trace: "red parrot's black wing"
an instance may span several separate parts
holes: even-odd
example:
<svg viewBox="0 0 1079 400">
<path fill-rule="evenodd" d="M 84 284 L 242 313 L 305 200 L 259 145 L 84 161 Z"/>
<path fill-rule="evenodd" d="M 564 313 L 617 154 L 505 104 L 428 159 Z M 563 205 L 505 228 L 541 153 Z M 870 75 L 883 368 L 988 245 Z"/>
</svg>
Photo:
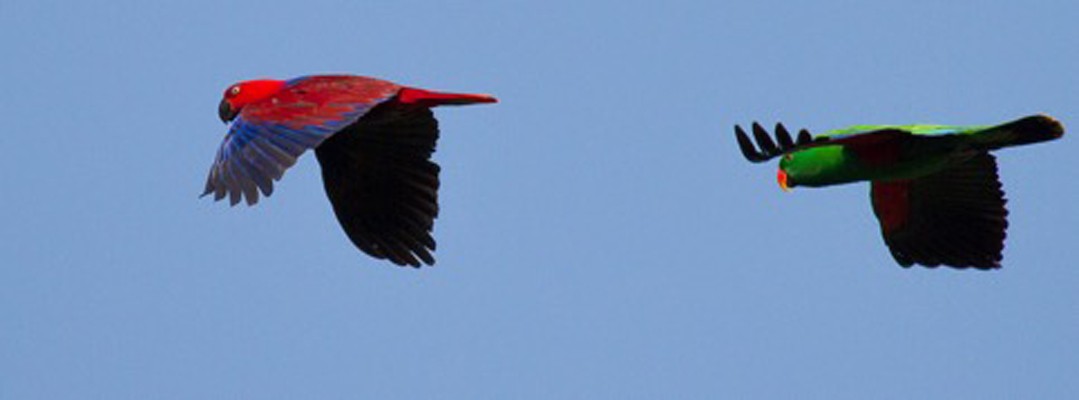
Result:
<svg viewBox="0 0 1079 400">
<path fill-rule="evenodd" d="M 1007 225 L 1004 193 L 998 178 L 995 157 L 983 152 L 960 164 L 918 179 L 872 183 L 871 195 L 874 211 L 880 223 L 884 239 L 896 261 L 906 268 L 916 263 L 931 267 L 945 265 L 957 268 L 995 269 L 1000 267 Z"/>
<path fill-rule="evenodd" d="M 438 211 L 439 166 L 430 160 L 439 135 L 438 125 L 429 107 L 403 105 L 391 100 L 376 107 L 359 120 L 326 140 L 315 151 L 322 170 L 324 186 L 338 220 L 352 242 L 362 251 L 374 257 L 388 260 L 398 265 L 418 267 L 422 264 L 433 265 L 435 261 L 431 253 L 437 247 L 431 233 Z"/>
</svg>

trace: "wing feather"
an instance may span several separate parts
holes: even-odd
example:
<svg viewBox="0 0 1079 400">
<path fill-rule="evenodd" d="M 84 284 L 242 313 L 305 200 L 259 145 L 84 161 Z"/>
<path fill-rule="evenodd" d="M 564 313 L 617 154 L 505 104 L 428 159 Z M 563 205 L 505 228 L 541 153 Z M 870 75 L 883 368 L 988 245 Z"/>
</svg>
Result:
<svg viewBox="0 0 1079 400">
<path fill-rule="evenodd" d="M 206 182 L 203 196 L 213 193 L 216 201 L 228 196 L 233 206 L 244 199 L 250 205 L 257 204 L 259 192 L 268 197 L 273 193 L 273 182 L 281 179 L 284 173 L 307 150 L 315 148 L 342 129 L 355 123 L 374 107 L 394 96 L 402 87 L 390 82 L 358 76 L 314 76 L 298 78 L 288 82 L 280 92 L 266 99 L 245 106 L 233 122 L 218 151 Z"/>
<path fill-rule="evenodd" d="M 961 163 L 928 176 L 912 180 L 884 182 L 873 181 L 871 193 L 874 211 L 880 222 L 884 239 L 896 261 L 906 267 L 917 264 L 933 267 L 944 265 L 956 268 L 996 269 L 1000 267 L 1007 225 L 1004 193 L 998 178 L 995 158 L 986 152 L 982 152 Z"/>
<path fill-rule="evenodd" d="M 438 211 L 439 166 L 430 160 L 438 137 L 438 124 L 429 108 L 405 106 L 395 102 L 388 102 L 377 107 L 356 123 L 342 130 L 316 149 L 316 155 L 321 165 L 325 188 L 339 222 L 351 241 L 361 250 L 376 258 L 385 259 L 399 265 L 417 267 L 434 264 L 435 241 L 431 234 Z"/>
</svg>

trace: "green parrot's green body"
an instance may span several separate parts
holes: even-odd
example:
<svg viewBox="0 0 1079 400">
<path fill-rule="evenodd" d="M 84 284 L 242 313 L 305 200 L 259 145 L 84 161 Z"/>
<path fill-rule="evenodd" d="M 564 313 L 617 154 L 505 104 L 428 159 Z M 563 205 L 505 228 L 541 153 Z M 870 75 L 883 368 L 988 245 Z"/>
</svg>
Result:
<svg viewBox="0 0 1079 400">
<path fill-rule="evenodd" d="M 1063 126 L 1049 116 L 1037 115 L 996 126 L 892 125 L 862 125 L 831 131 L 813 138 L 804 129 L 794 141 L 780 124 L 776 130 L 777 146 L 759 125 L 754 124 L 753 133 L 761 150 L 757 151 L 743 130 L 736 126 L 736 135 L 743 153 L 750 161 L 759 162 L 781 156 L 779 178 L 781 187 L 819 187 L 861 181 L 871 181 L 871 200 L 885 240 L 897 262 L 904 266 L 919 264 L 929 266 L 946 265 L 958 268 L 972 267 L 982 269 L 999 268 L 1007 224 L 1004 194 L 997 176 L 995 158 L 988 152 L 1000 148 L 1052 140 L 1063 135 Z"/>
</svg>

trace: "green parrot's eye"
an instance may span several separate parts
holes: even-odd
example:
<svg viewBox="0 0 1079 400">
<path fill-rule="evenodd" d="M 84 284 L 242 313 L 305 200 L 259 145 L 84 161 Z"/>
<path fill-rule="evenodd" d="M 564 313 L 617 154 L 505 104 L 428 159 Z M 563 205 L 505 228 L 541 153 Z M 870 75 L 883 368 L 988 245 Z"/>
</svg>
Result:
<svg viewBox="0 0 1079 400">
<path fill-rule="evenodd" d="M 785 161 L 789 161 L 793 158 L 793 154 L 789 153 L 782 156 L 784 157 L 782 159 Z"/>
</svg>

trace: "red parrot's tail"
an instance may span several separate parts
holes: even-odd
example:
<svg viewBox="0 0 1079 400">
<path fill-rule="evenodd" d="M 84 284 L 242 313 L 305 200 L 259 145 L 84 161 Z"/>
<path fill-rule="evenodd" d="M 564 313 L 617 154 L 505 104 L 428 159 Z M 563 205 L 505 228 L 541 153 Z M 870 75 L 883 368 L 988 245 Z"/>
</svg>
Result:
<svg viewBox="0 0 1079 400">
<path fill-rule="evenodd" d="M 497 99 L 489 95 L 475 94 L 463 94 L 434 92 L 421 89 L 409 88 L 402 88 L 397 95 L 397 101 L 403 104 L 417 105 L 425 107 L 433 107 L 443 105 L 463 105 L 479 103 L 496 103 Z"/>
</svg>

